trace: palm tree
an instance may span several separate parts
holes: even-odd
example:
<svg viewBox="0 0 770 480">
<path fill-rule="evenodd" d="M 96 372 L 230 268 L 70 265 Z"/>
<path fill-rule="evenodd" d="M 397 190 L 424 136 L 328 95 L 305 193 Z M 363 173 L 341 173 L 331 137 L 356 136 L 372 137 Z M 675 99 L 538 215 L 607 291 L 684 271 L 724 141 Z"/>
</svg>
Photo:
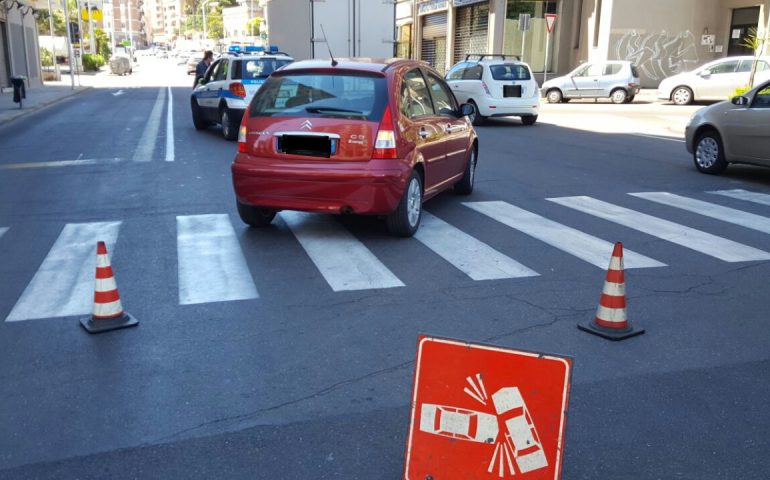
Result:
<svg viewBox="0 0 770 480">
<path fill-rule="evenodd" d="M 748 35 L 742 41 L 741 46 L 751 49 L 754 53 L 754 58 L 750 75 L 749 84 L 749 89 L 753 88 L 755 75 L 759 57 L 763 50 L 764 45 L 770 40 L 770 34 L 764 35 L 759 35 L 756 28 L 751 28 Z"/>
</svg>

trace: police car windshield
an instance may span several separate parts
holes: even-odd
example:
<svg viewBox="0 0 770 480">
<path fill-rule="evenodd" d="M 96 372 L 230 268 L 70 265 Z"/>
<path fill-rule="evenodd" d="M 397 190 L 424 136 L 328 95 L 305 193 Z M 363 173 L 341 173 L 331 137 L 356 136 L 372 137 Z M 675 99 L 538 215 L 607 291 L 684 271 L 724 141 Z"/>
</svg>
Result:
<svg viewBox="0 0 770 480">
<path fill-rule="evenodd" d="M 277 69 L 287 64 L 291 63 L 291 60 L 286 59 L 261 58 L 257 59 L 243 59 L 235 61 L 235 66 L 232 79 L 244 80 L 263 79 L 267 77 Z"/>
<path fill-rule="evenodd" d="M 382 117 L 387 99 L 387 90 L 386 79 L 382 76 L 351 72 L 339 73 L 308 73 L 279 75 L 270 77 L 256 95 L 251 104 L 250 117 L 271 116 L 316 116 L 358 119 L 365 119 L 371 121 L 379 121 Z"/>
</svg>

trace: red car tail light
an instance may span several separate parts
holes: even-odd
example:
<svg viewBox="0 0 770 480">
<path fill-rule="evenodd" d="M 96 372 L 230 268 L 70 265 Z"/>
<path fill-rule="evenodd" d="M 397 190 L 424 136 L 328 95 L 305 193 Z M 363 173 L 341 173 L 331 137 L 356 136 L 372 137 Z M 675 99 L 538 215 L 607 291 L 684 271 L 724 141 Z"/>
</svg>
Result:
<svg viewBox="0 0 770 480">
<path fill-rule="evenodd" d="M 247 153 L 247 125 L 241 125 L 239 130 L 238 141 L 238 153 Z"/>
<path fill-rule="evenodd" d="M 239 82 L 235 82 L 230 84 L 229 89 L 230 93 L 231 93 L 236 96 L 241 98 L 245 98 L 246 96 L 246 92 L 245 88 L 243 84 Z"/>
<path fill-rule="evenodd" d="M 387 105 L 382 117 L 377 134 L 372 158 L 377 159 L 393 159 L 397 158 L 397 154 L 396 141 L 390 106 Z"/>
</svg>

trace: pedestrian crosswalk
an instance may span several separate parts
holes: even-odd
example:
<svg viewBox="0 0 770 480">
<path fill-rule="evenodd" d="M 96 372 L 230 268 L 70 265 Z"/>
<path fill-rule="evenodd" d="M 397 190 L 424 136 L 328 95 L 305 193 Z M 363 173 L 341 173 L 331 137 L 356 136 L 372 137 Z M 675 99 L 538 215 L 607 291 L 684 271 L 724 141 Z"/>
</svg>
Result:
<svg viewBox="0 0 770 480">
<path fill-rule="evenodd" d="M 462 213 L 472 212 L 476 227 L 471 228 L 457 220 L 451 222 L 439 215 L 424 212 L 421 226 L 414 238 L 397 241 L 420 243 L 438 261 L 444 261 L 473 282 L 537 277 L 557 266 L 553 257 L 546 255 L 521 263 L 515 258 L 523 253 L 509 242 L 498 242 L 494 247 L 479 239 L 489 237 L 478 232 L 478 222 L 496 222 L 545 244 L 544 249 L 563 252 L 601 269 L 607 268 L 614 242 L 618 240 L 596 230 L 590 233 L 504 201 L 463 202 Z M 770 234 L 770 219 L 761 208 L 770 205 L 770 195 L 742 190 L 721 190 L 707 193 L 709 201 L 669 192 L 632 192 L 637 207 L 639 199 L 657 207 L 660 217 L 622 206 L 622 201 L 611 203 L 592 196 L 554 197 L 535 203 L 536 210 L 547 211 L 563 207 L 626 228 L 630 237 L 641 233 L 696 252 L 695 256 L 706 255 L 725 262 L 753 262 L 770 260 L 770 253 L 755 246 L 743 244 L 729 238 L 730 232 L 720 227 L 717 235 L 663 218 L 666 211 L 677 209 L 696 219 L 701 215 L 755 234 Z M 259 274 L 263 271 L 239 240 L 238 230 L 247 228 L 227 213 L 176 216 L 176 246 L 178 297 L 168 301 L 184 305 L 261 299 L 257 286 L 271 281 Z M 141 239 L 121 239 L 121 220 L 110 221 L 66 224 L 7 316 L 7 322 L 88 314 L 92 308 L 96 241 L 105 241 L 111 254 L 115 248 L 129 248 Z M 391 269 L 402 264 L 404 259 L 378 254 L 333 216 L 283 211 L 276 220 L 278 234 L 299 245 L 318 274 L 333 292 L 373 290 L 406 287 L 408 283 Z M 668 264 L 636 251 L 625 249 L 625 268 L 663 268 Z M 0 226 L 0 259 L 10 251 L 8 244 L 13 225 Z M 719 197 L 748 201 L 754 206 L 751 212 L 719 204 Z M 297 266 L 295 259 L 286 259 L 286 264 Z M 409 258 L 410 263 L 421 263 L 421 258 Z M 426 269 L 427 277 L 435 273 Z"/>
</svg>

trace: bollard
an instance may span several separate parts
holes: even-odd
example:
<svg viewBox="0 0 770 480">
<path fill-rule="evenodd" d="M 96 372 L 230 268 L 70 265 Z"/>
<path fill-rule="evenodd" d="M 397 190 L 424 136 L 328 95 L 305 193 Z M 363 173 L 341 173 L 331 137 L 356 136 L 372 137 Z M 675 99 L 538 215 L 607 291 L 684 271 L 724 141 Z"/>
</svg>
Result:
<svg viewBox="0 0 770 480">
<path fill-rule="evenodd" d="M 11 76 L 11 82 L 13 86 L 13 103 L 19 103 L 19 108 L 22 109 L 22 99 L 26 98 L 25 83 L 26 78 L 23 76 Z"/>
</svg>

